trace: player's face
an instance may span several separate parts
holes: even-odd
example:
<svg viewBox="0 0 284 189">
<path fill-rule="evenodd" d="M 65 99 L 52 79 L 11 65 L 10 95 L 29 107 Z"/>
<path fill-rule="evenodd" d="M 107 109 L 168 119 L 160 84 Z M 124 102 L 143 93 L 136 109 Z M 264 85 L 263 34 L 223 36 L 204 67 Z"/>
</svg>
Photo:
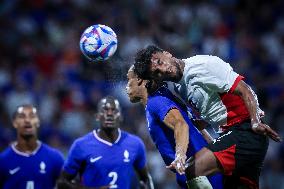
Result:
<svg viewBox="0 0 284 189">
<path fill-rule="evenodd" d="M 172 56 L 169 52 L 164 51 L 162 52 L 158 52 L 153 54 L 151 60 L 152 63 L 150 67 L 150 70 L 152 77 L 153 80 L 164 81 L 173 81 L 175 82 L 180 80 L 182 76 L 183 73 L 181 69 L 180 70 L 180 65 L 179 65 L 181 60 L 178 59 Z"/>
<path fill-rule="evenodd" d="M 103 99 L 100 106 L 98 114 L 100 123 L 101 123 L 101 127 L 106 128 L 118 128 L 120 123 L 121 118 L 121 114 L 119 106 L 119 102 L 117 100 L 107 99 Z"/>
<path fill-rule="evenodd" d="M 18 135 L 19 135 L 25 138 L 27 137 L 31 137 L 36 136 L 38 127 L 39 127 L 39 119 L 38 117 L 36 108 L 32 107 L 19 107 L 17 111 L 18 111 L 16 116 L 13 121 L 13 125 L 17 130 Z"/>
<path fill-rule="evenodd" d="M 128 82 L 126 88 L 127 93 L 130 101 L 133 103 L 139 102 L 141 99 L 141 98 L 140 94 L 142 85 L 139 85 L 139 80 L 136 74 L 135 74 L 133 70 L 129 70 L 127 74 Z"/>
</svg>

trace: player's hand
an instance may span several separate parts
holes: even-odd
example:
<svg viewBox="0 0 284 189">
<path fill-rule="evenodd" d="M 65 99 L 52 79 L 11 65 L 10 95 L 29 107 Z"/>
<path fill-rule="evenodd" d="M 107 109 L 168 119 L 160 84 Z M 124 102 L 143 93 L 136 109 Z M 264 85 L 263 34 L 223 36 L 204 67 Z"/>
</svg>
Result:
<svg viewBox="0 0 284 189">
<path fill-rule="evenodd" d="M 177 154 L 175 160 L 168 166 L 166 166 L 166 168 L 171 169 L 175 169 L 180 175 L 185 174 L 185 169 L 186 155 L 184 154 Z"/>
<path fill-rule="evenodd" d="M 269 137 L 275 141 L 277 142 L 281 142 L 282 140 L 280 136 L 272 129 L 267 125 L 263 123 L 256 123 L 252 124 L 252 130 L 256 133 L 268 136 Z"/>
</svg>

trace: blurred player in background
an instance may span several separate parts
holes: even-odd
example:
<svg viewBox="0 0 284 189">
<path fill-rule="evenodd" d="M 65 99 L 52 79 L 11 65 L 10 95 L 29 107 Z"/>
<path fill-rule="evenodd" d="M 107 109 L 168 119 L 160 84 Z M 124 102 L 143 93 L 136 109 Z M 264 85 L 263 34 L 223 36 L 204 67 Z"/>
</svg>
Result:
<svg viewBox="0 0 284 189">
<path fill-rule="evenodd" d="M 56 181 L 60 174 L 64 161 L 62 154 L 59 151 L 44 144 L 38 140 L 37 132 L 40 125 L 40 121 L 37 113 L 37 109 L 32 105 L 20 105 L 13 114 L 12 123 L 17 132 L 17 141 L 13 143 L 5 150 L 0 155 L 0 188 L 5 189 L 51 189 L 55 188 Z"/>
<path fill-rule="evenodd" d="M 248 85 L 243 81 L 243 77 L 235 72 L 230 65 L 219 58 L 215 56 L 201 55 L 194 56 L 183 60 L 173 57 L 170 53 L 155 46 L 149 46 L 137 53 L 135 61 L 135 71 L 142 79 L 150 79 L 162 81 L 173 81 L 177 92 L 187 103 L 191 102 L 204 120 L 211 124 L 220 126 L 221 136 L 207 147 L 196 153 L 195 158 L 190 159 L 188 168 L 186 170 L 188 180 L 191 184 L 196 182 L 193 178 L 203 175 L 209 175 L 217 172 L 221 172 L 229 176 L 225 183 L 225 188 L 234 188 L 240 186 L 247 188 L 258 188 L 259 176 L 268 146 L 268 136 L 276 141 L 280 141 L 279 135 L 268 126 L 262 122 L 260 118 L 263 113 L 259 107 L 256 95 Z"/>
<path fill-rule="evenodd" d="M 134 175 L 133 167 L 137 171 L 140 181 L 141 188 L 147 188 L 152 189 L 153 185 L 151 177 L 146 168 L 146 154 L 144 145 L 141 139 L 135 136 L 123 131 L 119 128 L 122 117 L 119 101 L 111 96 L 108 96 L 100 100 L 98 107 L 97 119 L 100 124 L 99 128 L 76 140 L 71 147 L 61 178 L 58 183 L 58 189 L 69 188 L 85 188 L 89 187 L 104 188 L 110 188 L 129 189 L 131 186 L 131 181 Z M 81 179 L 80 183 L 71 183 L 78 173 Z"/>
<path fill-rule="evenodd" d="M 152 81 L 139 79 L 132 66 L 128 72 L 127 76 L 128 80 L 127 88 L 127 92 L 131 102 L 141 102 L 145 107 L 147 121 L 150 134 L 164 161 L 168 168 L 177 170 L 176 177 L 179 186 L 184 189 L 187 188 L 186 182 L 186 178 L 184 174 L 184 165 L 187 158 L 193 155 L 207 144 L 205 140 L 189 119 L 187 113 L 187 107 L 175 96 L 171 92 L 167 87 L 167 83 L 159 83 Z M 204 188 L 205 187 L 217 189 L 222 189 L 222 175 L 216 175 L 209 178 L 212 185 L 212 187 L 205 176 L 199 176 L 200 183 L 199 186 Z M 202 132 L 209 135 L 204 129 Z M 206 137 L 210 139 L 210 136 Z"/>
</svg>

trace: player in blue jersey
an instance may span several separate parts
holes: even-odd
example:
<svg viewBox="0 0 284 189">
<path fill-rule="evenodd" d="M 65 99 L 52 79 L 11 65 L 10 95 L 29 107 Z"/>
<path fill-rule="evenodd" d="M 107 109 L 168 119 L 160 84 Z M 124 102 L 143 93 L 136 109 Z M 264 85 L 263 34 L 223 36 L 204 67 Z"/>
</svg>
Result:
<svg viewBox="0 0 284 189">
<path fill-rule="evenodd" d="M 17 141 L 13 143 L 5 150 L 0 155 L 0 188 L 5 189 L 51 189 L 55 188 L 56 181 L 60 174 L 64 162 L 62 154 L 57 150 L 43 143 L 38 140 L 37 133 L 40 123 L 36 108 L 31 105 L 21 105 L 15 111 L 12 118 L 14 128 L 17 130 Z"/>
<path fill-rule="evenodd" d="M 178 184 L 183 188 L 187 188 L 186 182 L 186 178 L 184 174 L 184 168 L 182 166 L 185 162 L 187 158 L 193 155 L 207 145 L 207 143 L 188 117 L 187 111 L 187 107 L 175 96 L 171 92 L 167 87 L 165 82 L 158 84 L 153 81 L 139 79 L 132 66 L 128 71 L 127 78 L 128 76 L 127 92 L 131 102 L 141 102 L 145 107 L 147 121 L 150 134 L 168 168 L 174 169 L 179 173 L 176 173 Z M 222 175 L 216 175 L 209 178 L 213 188 L 222 188 Z M 200 186 L 204 188 L 204 185 L 211 187 L 206 177 L 200 177 Z M 205 135 L 207 134 L 203 131 Z"/>
<path fill-rule="evenodd" d="M 142 188 L 153 188 L 152 180 L 146 168 L 146 154 L 144 145 L 141 139 L 133 135 L 118 129 L 122 118 L 120 106 L 118 100 L 110 96 L 108 96 L 100 100 L 98 107 L 97 119 L 100 124 L 99 128 L 76 140 L 72 145 L 66 162 L 64 166 L 62 176 L 58 183 L 58 188 L 90 188 L 110 188 L 129 189 L 131 186 L 131 181 L 134 175 L 133 167 L 137 171 Z M 77 175 L 80 175 L 80 183 L 72 183 L 72 181 Z"/>
</svg>

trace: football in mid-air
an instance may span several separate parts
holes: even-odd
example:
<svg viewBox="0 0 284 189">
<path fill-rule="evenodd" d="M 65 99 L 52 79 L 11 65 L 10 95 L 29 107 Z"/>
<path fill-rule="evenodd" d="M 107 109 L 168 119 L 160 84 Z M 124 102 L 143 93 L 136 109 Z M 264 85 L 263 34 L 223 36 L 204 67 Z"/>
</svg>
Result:
<svg viewBox="0 0 284 189">
<path fill-rule="evenodd" d="M 115 52 L 117 48 L 117 36 L 115 32 L 109 27 L 105 25 L 97 24 L 98 25 L 93 25 L 89 27 L 85 30 L 81 36 L 80 41 L 80 49 L 84 56 L 91 61 L 103 61 L 109 59 Z"/>
</svg>

